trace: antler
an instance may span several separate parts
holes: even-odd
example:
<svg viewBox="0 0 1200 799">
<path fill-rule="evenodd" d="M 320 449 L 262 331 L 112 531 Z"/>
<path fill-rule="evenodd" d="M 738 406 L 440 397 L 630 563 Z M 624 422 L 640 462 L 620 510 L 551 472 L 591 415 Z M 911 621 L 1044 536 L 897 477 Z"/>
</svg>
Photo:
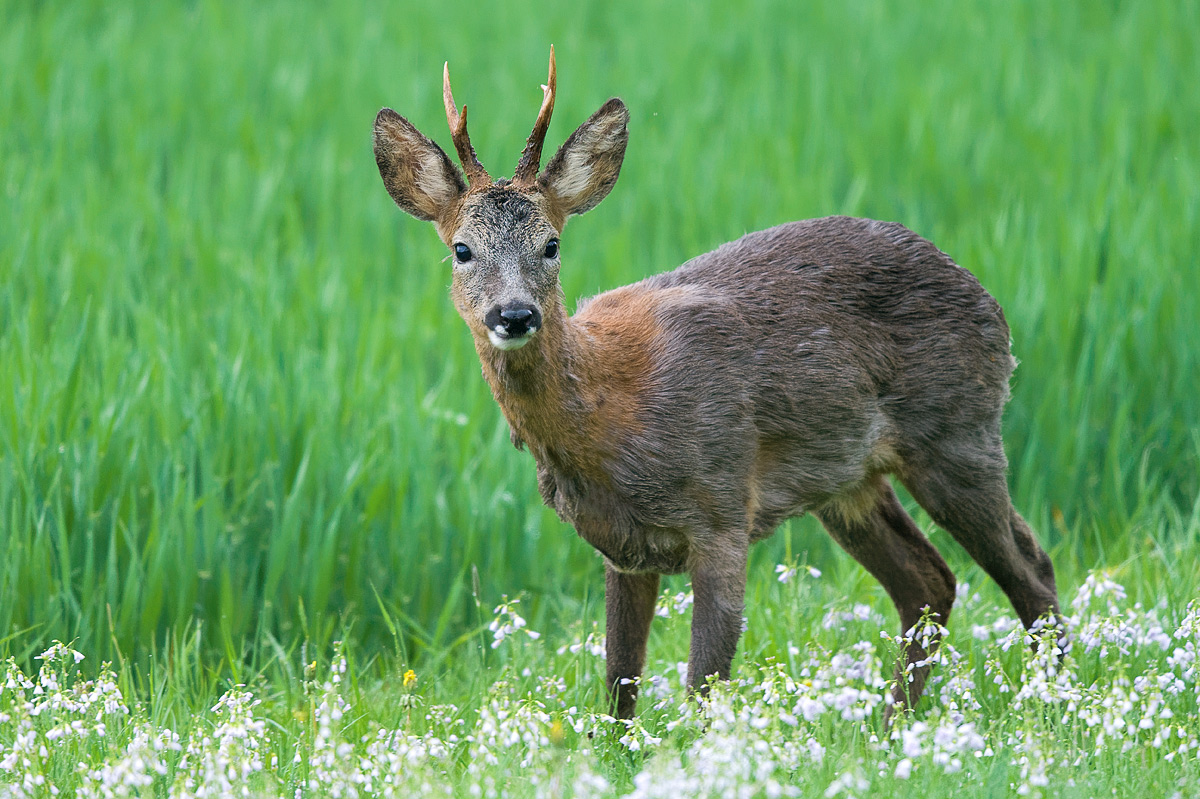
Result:
<svg viewBox="0 0 1200 799">
<path fill-rule="evenodd" d="M 473 186 L 479 183 L 487 184 L 492 182 L 490 177 L 478 159 L 470 141 L 466 126 L 467 120 L 467 108 L 464 104 L 460 116 L 453 98 L 451 88 L 447 62 L 444 67 L 443 95 L 448 124 L 452 134 L 452 139 L 469 184 Z"/>
<path fill-rule="evenodd" d="M 515 171 L 513 182 L 527 184 L 535 183 L 540 164 L 542 148 L 553 110 L 555 98 L 556 72 L 554 49 L 551 44 L 549 62 L 549 74 L 547 84 L 542 86 L 544 97 L 539 113 Z"/>
</svg>

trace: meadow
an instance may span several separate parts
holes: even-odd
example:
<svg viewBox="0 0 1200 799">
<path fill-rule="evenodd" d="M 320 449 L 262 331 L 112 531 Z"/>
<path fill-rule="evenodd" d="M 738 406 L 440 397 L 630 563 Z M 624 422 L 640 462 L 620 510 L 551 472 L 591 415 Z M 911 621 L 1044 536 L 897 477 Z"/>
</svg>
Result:
<svg viewBox="0 0 1200 799">
<path fill-rule="evenodd" d="M 1200 11 L 1191 3 L 792 3 L 758 0 L 681 12 L 675 4 L 614 0 L 553 7 L 521 3 L 35 3 L 0 1 L 0 656 L 10 658 L 0 696 L 0 795 L 219 795 L 236 771 L 258 795 L 851 795 L 919 789 L 931 795 L 1191 795 L 1200 780 L 1196 597 L 1200 595 L 1200 145 Z M 613 94 L 631 108 L 630 144 L 619 183 L 606 201 L 563 233 L 563 280 L 568 302 L 676 265 L 741 234 L 793 219 L 839 213 L 902 221 L 973 271 L 1004 307 L 1019 360 L 1005 426 L 1013 497 L 1050 552 L 1079 640 L 1061 667 L 1032 658 L 1002 596 L 952 540 L 913 510 L 967 588 L 952 620 L 930 698 L 889 732 L 880 723 L 897 622 L 884 593 L 808 519 L 794 520 L 753 551 L 739 678 L 701 712 L 685 701 L 676 664 L 687 657 L 687 580 L 669 579 L 649 655 L 654 697 L 632 729 L 601 716 L 602 565 L 593 551 L 539 502 L 530 456 L 512 449 L 465 329 L 449 302 L 447 253 L 429 226 L 407 219 L 385 195 L 370 150 L 370 122 L 386 104 L 449 149 L 438 84 L 447 59 L 482 162 L 495 174 L 510 173 L 539 105 L 549 43 L 558 50 L 559 92 L 548 150 Z"/>
</svg>

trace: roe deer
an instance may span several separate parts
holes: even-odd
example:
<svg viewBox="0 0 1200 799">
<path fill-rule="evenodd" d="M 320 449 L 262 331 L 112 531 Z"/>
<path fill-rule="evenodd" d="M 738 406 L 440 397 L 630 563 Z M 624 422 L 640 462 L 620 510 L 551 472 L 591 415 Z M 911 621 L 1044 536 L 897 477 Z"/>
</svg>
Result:
<svg viewBox="0 0 1200 799">
<path fill-rule="evenodd" d="M 477 158 L 444 71 L 444 107 L 463 172 L 409 121 L 385 107 L 374 122 L 374 153 L 385 187 L 401 210 L 432 223 L 453 256 L 452 301 L 469 328 L 487 381 L 511 428 L 511 441 L 533 453 L 543 500 L 603 555 L 606 575 L 607 687 L 617 716 L 632 716 L 661 574 L 689 573 L 695 593 L 687 684 L 702 691 L 710 674 L 727 678 L 742 627 L 747 550 L 788 518 L 812 511 L 836 541 L 884 585 L 908 631 L 927 609 L 944 625 L 955 598 L 955 579 L 944 560 L 899 504 L 886 474 L 894 475 L 939 525 L 949 532 L 1005 591 L 1026 628 L 1059 610 L 1051 562 L 1010 500 L 1000 428 L 1013 360 L 1003 311 L 974 277 L 927 241 L 898 224 L 842 217 L 795 222 L 745 236 L 668 272 L 598 295 L 568 316 L 559 282 L 561 233 L 568 218 L 597 206 L 616 182 L 627 144 L 628 110 L 612 98 L 575 131 L 540 172 L 541 150 L 556 97 L 553 47 L 543 103 L 512 179 L 492 179 Z M 913 643 L 896 668 L 915 664 L 911 681 L 898 679 L 893 699 L 910 707 L 924 689 L 926 652 Z"/>
</svg>

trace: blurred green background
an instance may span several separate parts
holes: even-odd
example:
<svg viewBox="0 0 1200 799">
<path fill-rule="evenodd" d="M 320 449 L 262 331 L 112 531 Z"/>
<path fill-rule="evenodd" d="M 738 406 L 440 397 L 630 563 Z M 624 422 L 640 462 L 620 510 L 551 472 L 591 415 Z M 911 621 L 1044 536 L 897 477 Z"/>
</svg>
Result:
<svg viewBox="0 0 1200 799">
<path fill-rule="evenodd" d="M 433 229 L 398 212 L 382 189 L 370 148 L 371 120 L 382 105 L 393 107 L 450 150 L 440 95 L 441 64 L 449 59 L 458 102 L 470 104 L 473 143 L 492 174 L 510 174 L 537 111 L 550 43 L 558 50 L 559 93 L 548 152 L 612 94 L 631 108 L 631 140 L 620 182 L 607 201 L 563 234 L 563 285 L 570 301 L 675 265 L 743 233 L 793 219 L 839 213 L 902 221 L 976 273 L 1006 309 L 1020 361 L 1005 430 L 1015 500 L 1051 549 L 1064 585 L 1092 567 L 1133 561 L 1147 547 L 1195 546 L 1170 539 L 1197 510 L 1200 349 L 1200 138 L 1200 5 L 1174 2 L 741 2 L 706 6 L 624 0 L 570 3 L 113 3 L 0 1 L 0 643 L 21 660 L 58 637 L 97 657 L 143 660 L 197 630 L 215 662 L 240 663 L 271 643 L 324 642 L 347 631 L 367 649 L 391 642 L 393 624 L 407 653 L 442 652 L 476 620 L 474 593 L 485 603 L 524 592 L 533 616 L 578 613 L 602 591 L 600 560 L 538 501 L 531 458 L 514 450 L 447 293 L 449 267 Z M 773 579 L 768 562 L 798 550 L 836 578 L 858 570 L 806 519 L 756 550 L 752 581 Z M 973 574 L 968 558 L 936 530 L 931 534 L 960 573 Z"/>
</svg>

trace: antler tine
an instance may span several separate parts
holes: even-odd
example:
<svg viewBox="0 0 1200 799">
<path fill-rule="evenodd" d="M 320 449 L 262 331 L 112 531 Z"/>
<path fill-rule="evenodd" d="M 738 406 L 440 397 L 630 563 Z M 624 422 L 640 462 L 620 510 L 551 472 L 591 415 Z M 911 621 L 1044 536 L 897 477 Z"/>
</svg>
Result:
<svg viewBox="0 0 1200 799">
<path fill-rule="evenodd" d="M 514 174 L 514 182 L 531 184 L 535 181 L 540 165 L 541 152 L 554 107 L 556 83 L 556 69 L 554 48 L 551 44 L 549 60 L 549 71 L 547 84 L 542 86 L 544 96 L 542 105 Z"/>
<path fill-rule="evenodd" d="M 478 159 L 470 141 L 467 129 L 467 108 L 464 104 L 460 115 L 452 95 L 447 61 L 444 66 L 443 95 L 448 124 L 452 135 L 452 139 L 469 184 L 491 183 L 490 177 Z"/>
</svg>

